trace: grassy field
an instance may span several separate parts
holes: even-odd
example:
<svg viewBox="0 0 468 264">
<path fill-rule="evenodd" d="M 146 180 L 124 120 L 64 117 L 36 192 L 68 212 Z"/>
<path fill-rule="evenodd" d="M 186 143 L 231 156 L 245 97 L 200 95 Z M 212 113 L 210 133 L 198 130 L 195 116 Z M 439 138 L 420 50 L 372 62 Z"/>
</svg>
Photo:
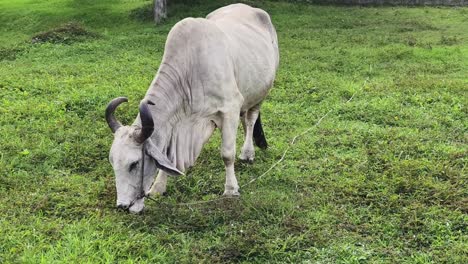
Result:
<svg viewBox="0 0 468 264">
<path fill-rule="evenodd" d="M 155 28 L 148 13 L 148 1 L 134 0 L 40 0 L 0 1 L 0 263 L 115 263 L 283 262 L 330 263 L 468 263 L 468 179 L 467 174 L 468 8 L 336 7 L 250 0 L 270 13 L 279 35 L 281 62 L 275 85 L 263 106 L 262 117 L 270 149 L 258 153 L 254 165 L 236 163 L 237 175 L 241 185 L 260 175 L 279 159 L 293 137 L 309 128 L 329 110 L 334 109 L 318 126 L 297 140 L 284 160 L 267 175 L 242 189 L 242 198 L 195 205 L 182 204 L 217 198 L 223 193 L 224 170 L 219 152 L 219 132 L 206 145 L 195 167 L 184 177 L 169 179 L 168 195 L 157 202 L 147 201 L 147 211 L 139 216 L 116 211 L 113 173 L 107 158 L 112 136 L 104 119 L 104 109 L 109 100 L 118 96 L 127 96 L 131 102 L 119 108 L 118 117 L 127 124 L 137 115 L 137 107 L 160 63 L 167 33 L 178 20 L 188 16 L 203 16 L 214 9 L 232 1 L 196 1 L 190 7 L 180 0 L 172 5 L 169 20 Z"/>
</svg>

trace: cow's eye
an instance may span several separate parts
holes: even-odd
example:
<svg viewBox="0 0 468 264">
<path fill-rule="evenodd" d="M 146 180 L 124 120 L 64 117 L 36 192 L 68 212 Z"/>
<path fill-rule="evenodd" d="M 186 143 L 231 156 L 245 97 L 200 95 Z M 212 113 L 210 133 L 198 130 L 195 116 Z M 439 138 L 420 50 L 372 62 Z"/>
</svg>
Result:
<svg viewBox="0 0 468 264">
<path fill-rule="evenodd" d="M 131 163 L 129 167 L 129 170 L 130 172 L 136 169 L 138 165 L 139 162 L 137 161 L 132 163 Z"/>
</svg>

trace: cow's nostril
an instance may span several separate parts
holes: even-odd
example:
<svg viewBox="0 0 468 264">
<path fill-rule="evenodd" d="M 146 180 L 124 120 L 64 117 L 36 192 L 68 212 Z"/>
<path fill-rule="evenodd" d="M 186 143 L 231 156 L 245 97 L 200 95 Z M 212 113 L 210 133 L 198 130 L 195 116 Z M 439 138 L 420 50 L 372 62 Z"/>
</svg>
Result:
<svg viewBox="0 0 468 264">
<path fill-rule="evenodd" d="M 129 205 L 122 204 L 118 204 L 117 207 L 118 209 L 123 210 L 128 210 L 129 206 Z"/>
</svg>

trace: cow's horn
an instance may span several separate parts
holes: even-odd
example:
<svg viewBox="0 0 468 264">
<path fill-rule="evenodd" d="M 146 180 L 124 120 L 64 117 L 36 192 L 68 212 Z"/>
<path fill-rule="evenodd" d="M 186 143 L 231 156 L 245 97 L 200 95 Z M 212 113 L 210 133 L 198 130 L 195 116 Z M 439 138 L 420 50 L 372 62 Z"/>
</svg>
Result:
<svg viewBox="0 0 468 264">
<path fill-rule="evenodd" d="M 124 97 L 120 97 L 113 99 L 108 105 L 105 112 L 105 117 L 108 124 L 113 133 L 115 133 L 119 127 L 120 128 L 122 126 L 120 122 L 115 118 L 114 113 L 115 109 L 122 103 L 124 102 L 128 102 L 128 99 Z"/>
<path fill-rule="evenodd" d="M 155 104 L 150 101 L 142 101 L 139 107 L 141 123 L 141 129 L 136 136 L 135 139 L 138 143 L 143 143 L 146 139 L 150 137 L 154 130 L 154 124 L 153 120 L 152 115 L 149 109 L 148 104 L 154 105 Z"/>
</svg>

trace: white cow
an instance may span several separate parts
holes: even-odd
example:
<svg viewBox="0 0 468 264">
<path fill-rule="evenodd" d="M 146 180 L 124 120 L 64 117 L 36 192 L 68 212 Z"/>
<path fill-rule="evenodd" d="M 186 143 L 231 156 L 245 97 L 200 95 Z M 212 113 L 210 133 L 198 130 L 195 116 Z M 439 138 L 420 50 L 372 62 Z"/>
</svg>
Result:
<svg viewBox="0 0 468 264">
<path fill-rule="evenodd" d="M 217 126 L 222 132 L 222 157 L 225 165 L 226 175 L 224 195 L 231 196 L 239 196 L 239 187 L 234 170 L 236 147 L 236 134 L 240 118 L 244 126 L 245 140 L 240 156 L 241 160 L 253 161 L 254 155 L 253 140 L 259 147 L 267 148 L 259 116 L 260 106 L 272 86 L 279 63 L 279 57 L 277 36 L 269 16 L 265 11 L 242 4 L 234 4 L 216 10 L 204 18 L 187 18 L 177 23 L 169 33 L 165 47 L 165 52 L 159 69 L 140 105 L 139 114 L 132 126 L 122 126 L 116 119 L 113 114 L 118 105 L 128 100 L 122 97 L 112 100 L 106 110 L 106 119 L 114 135 L 114 139 L 109 158 L 115 172 L 117 193 L 117 207 L 139 213 L 144 207 L 144 195 L 163 194 L 166 189 L 167 175 L 179 175 L 194 163 L 204 145 Z M 156 168 L 160 169 L 155 181 Z"/>
</svg>

